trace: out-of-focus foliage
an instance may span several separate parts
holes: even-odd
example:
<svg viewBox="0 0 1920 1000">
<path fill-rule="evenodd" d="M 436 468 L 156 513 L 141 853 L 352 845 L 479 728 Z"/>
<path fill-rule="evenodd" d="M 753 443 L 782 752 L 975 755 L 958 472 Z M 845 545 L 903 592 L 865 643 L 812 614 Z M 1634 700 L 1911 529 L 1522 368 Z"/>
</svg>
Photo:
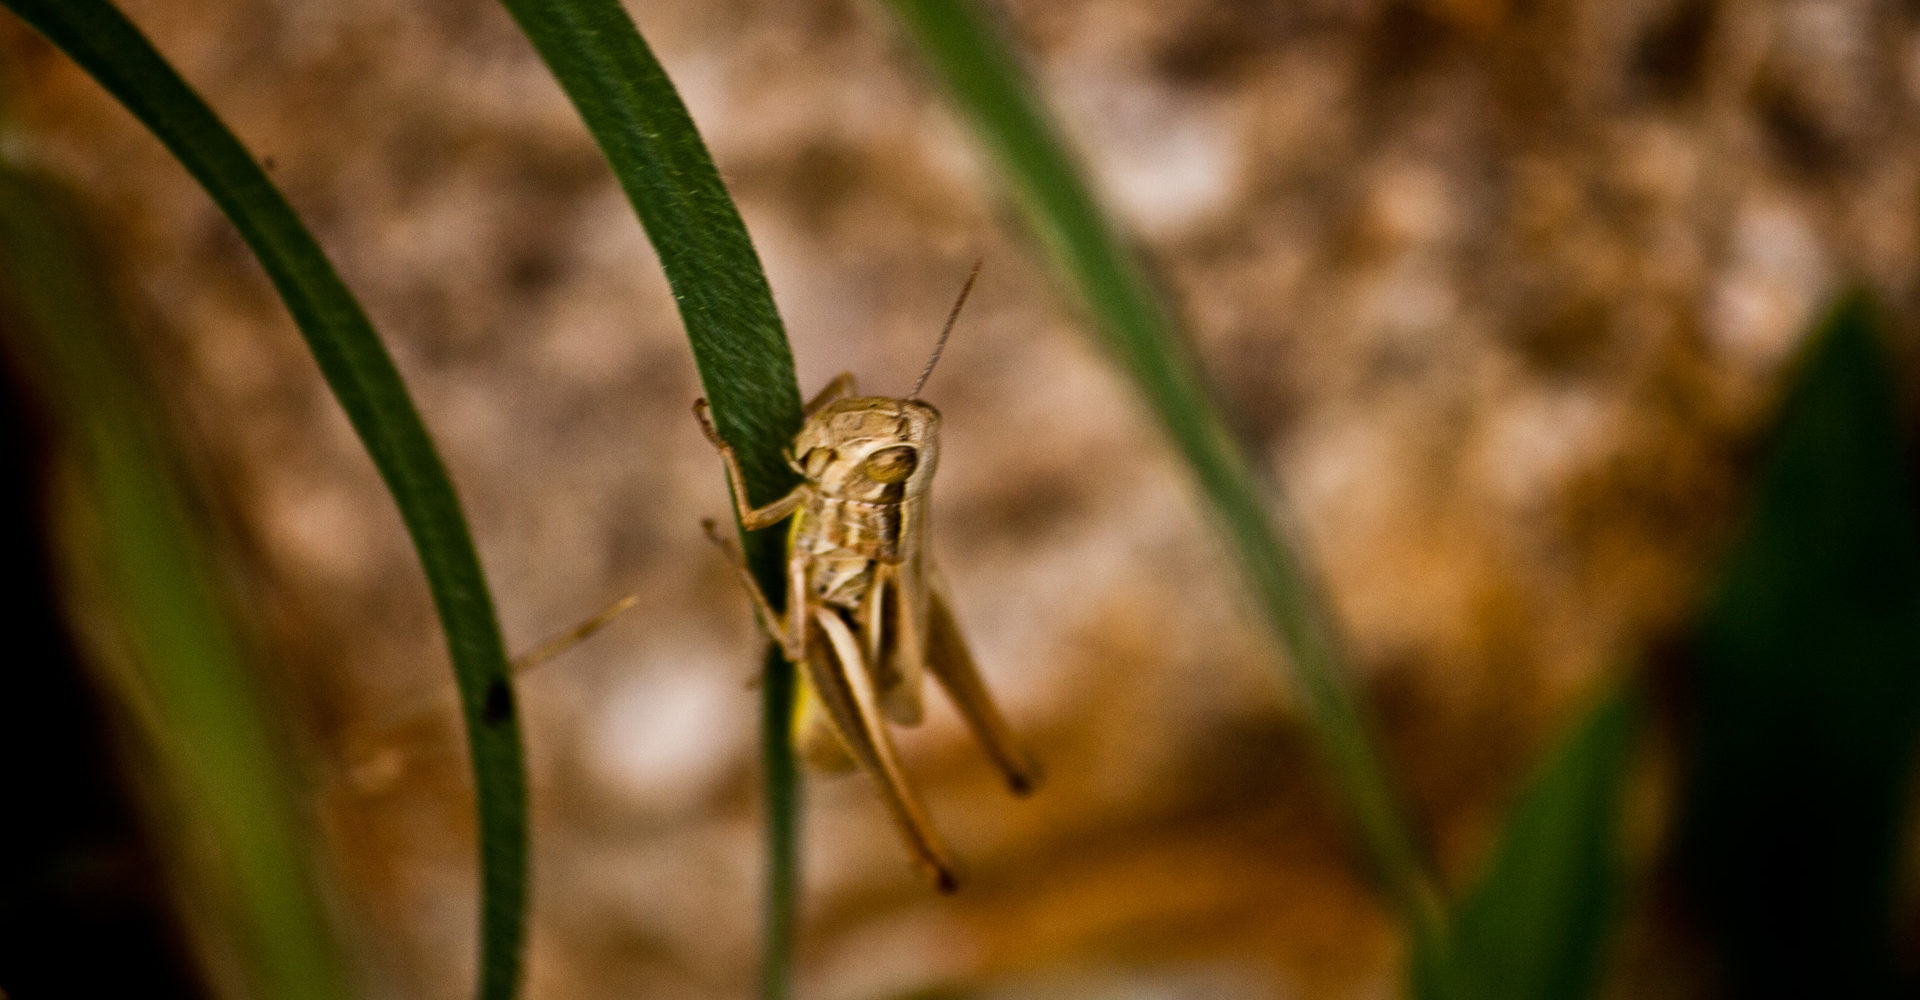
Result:
<svg viewBox="0 0 1920 1000">
<path fill-rule="evenodd" d="M 1876 307 L 1857 294 L 1835 307 L 1810 343 L 1767 453 L 1744 528 L 1729 555 L 1693 643 L 1691 672 L 1684 680 L 1688 764 L 1675 870 L 1692 914 L 1716 950 L 1727 994 L 1736 997 L 1893 996 L 1900 983 L 1892 950 L 1894 893 L 1911 801 L 1914 742 L 1920 731 L 1920 542 L 1910 452 Z"/>
<path fill-rule="evenodd" d="M 1063 149 L 1034 90 L 1019 71 L 1014 57 L 969 0 L 897 0 L 891 6 L 999 166 L 1003 182 L 1047 256 L 1057 280 L 1086 312 L 1092 331 L 1130 377 L 1185 460 L 1289 659 L 1292 680 L 1303 693 L 1329 773 L 1352 815 L 1378 877 L 1416 937 L 1431 934 L 1438 900 L 1371 741 L 1311 569 L 1268 512 L 1278 501 L 1261 490 L 1175 333 L 1171 315 L 1126 243 L 1091 195 L 1090 185 Z"/>
<path fill-rule="evenodd" d="M 1711 942 L 1725 995 L 1742 997 L 1893 996 L 1899 991 L 1892 913 L 1920 706 L 1920 547 L 1908 450 L 1877 309 L 1857 293 L 1837 304 L 1813 334 L 1769 440 L 1744 528 L 1733 543 L 1680 666 L 1685 775 L 1673 867 L 1694 922 Z M 1413 971 L 1414 994 L 1422 998 L 1578 998 L 1599 986 L 1609 928 L 1620 904 L 1620 788 L 1631 731 L 1630 703 L 1618 694 L 1600 705 L 1513 810 L 1490 867 L 1455 913 L 1446 950 L 1420 953 Z"/>
<path fill-rule="evenodd" d="M 108 671 L 95 681 L 112 692 L 135 746 L 131 751 L 166 840 L 160 851 L 176 866 L 170 878 L 194 919 L 208 926 L 221 976 L 237 974 L 250 994 L 307 1000 L 350 996 L 330 912 L 316 883 L 315 831 L 296 804 L 299 794 L 285 755 L 287 733 L 264 706 L 245 649 L 246 626 L 238 624 L 169 442 L 107 290 L 96 281 L 97 257 L 85 251 L 67 194 L 48 179 L 0 165 L 0 336 L 43 408 L 59 454 L 50 515 L 66 569 L 65 598 L 93 658 Z M 7 768 L 40 768 L 33 760 L 9 760 Z M 81 954 L 83 942 L 60 942 L 69 955 Z M 39 817 L 14 813 L 11 823 L 39 823 Z M 52 664 L 20 662 L 22 670 L 49 669 Z"/>
<path fill-rule="evenodd" d="M 306 228 L 256 160 L 136 27 L 107 0 L 6 0 L 6 5 L 73 58 L 163 142 L 227 215 L 266 270 L 309 345 L 316 362 L 394 497 L 425 570 L 444 629 L 466 721 L 480 829 L 480 995 L 498 1000 L 517 993 L 524 940 L 527 887 L 527 829 L 525 771 L 512 684 L 490 593 L 452 484 L 389 355 L 362 310 Z"/>
<path fill-rule="evenodd" d="M 1630 693 L 1615 690 L 1590 711 L 1511 808 L 1501 838 L 1484 873 L 1454 913 L 1441 949 L 1417 951 L 1411 973 L 1412 994 L 1422 1000 L 1572 1000 L 1590 995 L 1599 981 L 1605 952 L 1618 916 L 1621 881 L 1620 846 L 1622 789 L 1632 748 L 1637 710 Z"/>
</svg>

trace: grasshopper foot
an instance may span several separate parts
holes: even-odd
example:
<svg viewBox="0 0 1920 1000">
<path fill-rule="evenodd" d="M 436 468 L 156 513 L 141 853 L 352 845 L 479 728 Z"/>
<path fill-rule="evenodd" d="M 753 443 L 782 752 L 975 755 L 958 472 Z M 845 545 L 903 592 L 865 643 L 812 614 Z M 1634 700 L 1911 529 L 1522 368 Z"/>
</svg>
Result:
<svg viewBox="0 0 1920 1000">
<path fill-rule="evenodd" d="M 737 552 L 734 547 L 733 542 L 722 533 L 716 520 L 709 518 L 701 520 L 702 530 L 708 540 L 723 551 L 732 563 L 743 564 L 744 560 Z"/>
<path fill-rule="evenodd" d="M 1045 779 L 1045 770 L 1036 759 L 1028 755 L 1023 755 L 1018 769 L 1009 770 L 1004 777 L 1010 792 L 1017 797 L 1026 798 L 1035 792 Z"/>
<path fill-rule="evenodd" d="M 921 865 L 923 872 L 932 882 L 936 890 L 943 895 L 952 895 L 957 893 L 967 881 L 967 874 L 958 861 L 950 858 L 922 859 Z"/>
<path fill-rule="evenodd" d="M 701 397 L 694 402 L 692 409 L 704 435 L 717 448 L 724 449 L 728 447 L 720 435 L 711 417 L 710 408 L 707 398 Z"/>
</svg>

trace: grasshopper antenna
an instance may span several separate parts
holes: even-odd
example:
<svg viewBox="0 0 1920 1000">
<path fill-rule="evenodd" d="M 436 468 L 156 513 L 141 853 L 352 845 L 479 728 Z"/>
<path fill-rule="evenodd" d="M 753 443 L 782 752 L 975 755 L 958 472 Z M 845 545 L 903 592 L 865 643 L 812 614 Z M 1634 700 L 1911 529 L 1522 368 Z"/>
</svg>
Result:
<svg viewBox="0 0 1920 1000">
<path fill-rule="evenodd" d="M 517 674 L 529 671 L 549 661 L 595 634 L 638 603 L 639 595 L 629 594 L 618 599 L 590 618 L 555 636 L 548 639 L 532 650 L 512 659 L 511 669 Z"/>
<path fill-rule="evenodd" d="M 919 376 L 908 398 L 917 399 L 942 354 L 959 314 L 973 287 L 983 263 L 983 259 L 976 259 L 939 336 L 931 356 L 925 367 Z"/>
<path fill-rule="evenodd" d="M 613 602 L 592 617 L 541 643 L 538 647 L 511 660 L 510 669 L 515 676 L 521 676 L 543 665 L 599 631 L 639 602 L 639 594 L 628 594 Z M 384 793 L 394 787 L 409 767 L 408 754 L 389 747 L 366 755 L 359 761 L 345 765 L 345 779 L 361 794 L 369 796 Z M 406 708 L 384 727 L 395 735 L 433 714 L 433 702 Z M 450 697 L 451 690 L 442 690 L 441 697 Z"/>
</svg>

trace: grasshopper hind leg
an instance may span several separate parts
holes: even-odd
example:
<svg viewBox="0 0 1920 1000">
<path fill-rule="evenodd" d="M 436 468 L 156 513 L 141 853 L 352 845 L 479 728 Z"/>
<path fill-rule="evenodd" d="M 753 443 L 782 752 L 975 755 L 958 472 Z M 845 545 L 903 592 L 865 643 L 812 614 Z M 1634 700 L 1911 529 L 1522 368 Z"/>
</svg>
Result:
<svg viewBox="0 0 1920 1000">
<path fill-rule="evenodd" d="M 882 798 L 908 846 L 943 894 L 957 891 L 964 877 L 958 862 L 942 842 L 900 766 L 864 665 L 859 644 L 847 622 L 834 610 L 820 607 L 808 627 L 812 635 L 806 646 L 804 673 L 824 713 L 852 758 L 877 782 Z"/>
<path fill-rule="evenodd" d="M 1018 744 L 986 688 L 955 620 L 942 587 L 936 586 L 931 589 L 926 668 L 945 689 L 991 760 L 1001 772 L 1006 785 L 1016 795 L 1024 797 L 1036 789 L 1043 775 L 1039 766 Z"/>
</svg>

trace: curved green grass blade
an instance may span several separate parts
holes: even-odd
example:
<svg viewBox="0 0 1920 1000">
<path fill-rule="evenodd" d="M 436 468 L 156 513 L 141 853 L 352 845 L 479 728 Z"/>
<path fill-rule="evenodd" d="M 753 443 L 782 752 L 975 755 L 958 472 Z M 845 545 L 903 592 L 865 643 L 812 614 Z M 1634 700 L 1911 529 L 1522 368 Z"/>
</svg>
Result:
<svg viewBox="0 0 1920 1000">
<path fill-rule="evenodd" d="M 207 190 L 256 254 L 292 314 L 323 373 L 390 489 L 420 556 L 448 640 L 467 728 L 478 799 L 481 852 L 481 953 L 479 995 L 492 1000 L 511 998 L 517 991 L 525 917 L 527 840 L 524 767 L 509 671 L 488 589 L 449 479 L 386 351 L 363 313 L 307 231 L 252 157 L 134 26 L 106 0 L 4 0 L 5 4 L 66 52 L 149 128 Z"/>
<path fill-rule="evenodd" d="M 956 104 L 986 144 L 1024 218 L 1067 286 L 1086 308 L 1100 337 L 1139 388 L 1198 481 L 1272 626 L 1288 650 L 1326 759 L 1352 811 L 1380 878 L 1419 936 L 1438 926 L 1439 902 L 1397 806 L 1344 675 L 1336 640 L 1304 563 L 1267 518 L 1267 504 L 1175 336 L 1173 325 L 1120 236 L 1100 211 L 1003 43 L 965 0 L 888 0 Z"/>
<path fill-rule="evenodd" d="M 796 477 L 780 455 L 801 425 L 801 405 L 791 354 L 766 280 L 743 224 L 680 98 L 625 11 L 613 0 L 502 0 L 577 108 L 627 194 L 657 252 L 676 299 L 716 425 L 739 456 L 749 496 L 762 503 L 791 489 Z"/>
<path fill-rule="evenodd" d="M 97 627 L 83 630 L 88 644 L 123 712 L 143 773 L 159 786 L 149 799 L 174 860 L 190 873 L 179 877 L 193 918 L 217 926 L 213 939 L 231 946 L 220 965 L 230 962 L 253 995 L 305 1000 L 350 997 L 347 973 L 318 887 L 312 847 L 317 835 L 295 804 L 295 780 L 266 704 L 254 692 L 244 637 L 193 512 L 197 506 L 162 436 L 151 394 L 130 363 L 124 328 L 94 276 L 98 270 L 64 191 L 45 178 L 0 165 L 0 336 L 42 401 L 63 459 L 50 512 L 64 557 L 67 596 L 78 599 Z"/>
<path fill-rule="evenodd" d="M 615 0 L 502 0 L 579 111 L 622 185 L 657 253 L 676 299 L 715 424 L 739 457 L 748 495 L 761 504 L 787 493 L 796 479 L 781 455 L 801 424 L 801 404 L 791 354 L 756 252 L 683 103 L 627 14 Z M 787 997 L 797 900 L 798 788 L 788 731 L 792 708 L 791 665 L 770 651 L 763 693 L 763 768 L 766 784 L 768 869 L 761 996 Z M 777 606 L 785 594 L 784 549 L 776 532 L 762 532 L 742 535 L 746 556 L 761 586 Z"/>
<path fill-rule="evenodd" d="M 1600 982 L 1606 949 L 1615 925 L 1622 878 L 1619 842 L 1623 788 L 1637 721 L 1636 705 L 1627 691 L 1614 691 L 1589 711 L 1515 803 L 1485 871 L 1454 912 L 1444 950 L 1415 949 L 1412 994 L 1420 1000 L 1580 1000 L 1593 995 Z"/>
</svg>

